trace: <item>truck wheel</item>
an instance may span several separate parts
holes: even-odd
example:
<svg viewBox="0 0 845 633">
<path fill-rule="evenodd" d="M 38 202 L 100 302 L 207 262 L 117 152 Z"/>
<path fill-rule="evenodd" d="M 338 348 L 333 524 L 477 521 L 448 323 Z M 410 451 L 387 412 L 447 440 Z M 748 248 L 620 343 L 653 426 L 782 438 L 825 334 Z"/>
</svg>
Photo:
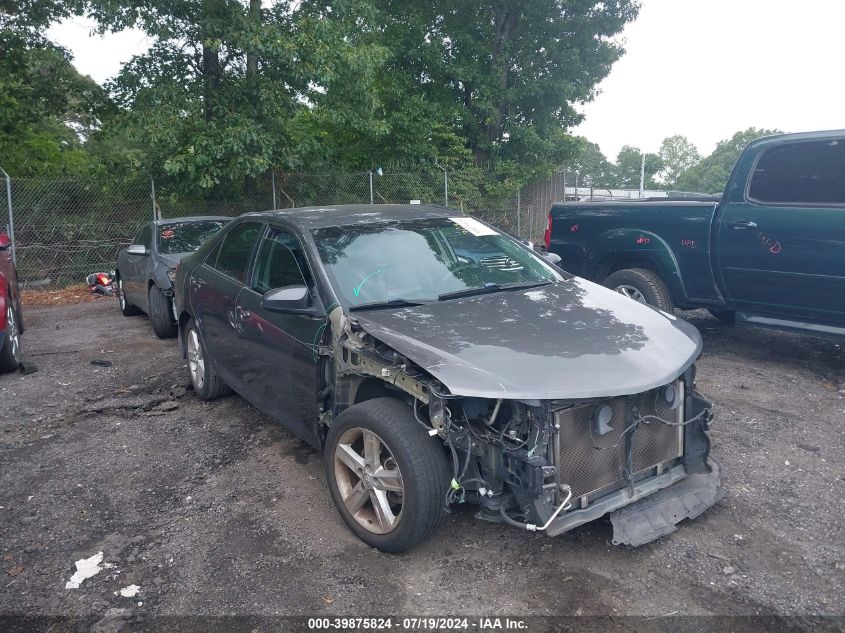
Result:
<svg viewBox="0 0 845 633">
<path fill-rule="evenodd" d="M 172 305 L 171 306 L 172 299 L 164 294 L 158 286 L 154 284 L 149 288 L 149 316 L 156 336 L 161 339 L 167 339 L 176 337 L 178 332 L 177 325 L 174 319 Z"/>
<path fill-rule="evenodd" d="M 19 368 L 22 358 L 21 337 L 18 322 L 18 315 L 14 307 L 11 297 L 7 297 L 6 322 L 6 327 L 0 336 L 2 339 L 2 349 L 0 349 L 0 373 L 5 373 L 17 370 Z"/>
<path fill-rule="evenodd" d="M 185 325 L 185 333 L 188 367 L 191 383 L 198 397 L 202 400 L 211 400 L 231 392 L 229 388 L 216 373 L 209 360 L 199 335 L 195 322 L 191 320 Z"/>
<path fill-rule="evenodd" d="M 651 270 L 639 268 L 625 269 L 615 272 L 606 278 L 604 282 L 605 286 L 641 303 L 650 305 L 670 314 L 674 313 L 674 305 L 669 290 L 660 276 Z"/>
<path fill-rule="evenodd" d="M 141 311 L 136 307 L 128 302 L 126 297 L 125 290 L 122 279 L 118 273 L 117 278 L 117 295 L 119 306 L 123 315 L 126 316 L 135 316 L 141 314 Z"/>
<path fill-rule="evenodd" d="M 401 552 L 427 538 L 442 522 L 445 516 L 445 499 L 451 476 L 445 453 L 439 440 L 428 435 L 425 429 L 416 422 L 409 406 L 393 398 L 377 398 L 354 405 L 343 412 L 330 427 L 324 449 L 324 465 L 331 494 L 335 504 L 348 527 L 368 545 L 387 552 Z"/>
</svg>

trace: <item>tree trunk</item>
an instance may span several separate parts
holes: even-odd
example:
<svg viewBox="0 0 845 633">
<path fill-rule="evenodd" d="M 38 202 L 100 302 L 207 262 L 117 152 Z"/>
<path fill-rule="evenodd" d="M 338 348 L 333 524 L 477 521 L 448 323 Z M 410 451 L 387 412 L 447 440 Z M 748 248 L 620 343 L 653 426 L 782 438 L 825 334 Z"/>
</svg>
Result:
<svg viewBox="0 0 845 633">
<path fill-rule="evenodd" d="M 216 115 L 216 104 L 221 82 L 222 72 L 219 56 L 219 48 L 212 25 L 215 20 L 220 19 L 221 0 L 205 0 L 203 4 L 202 47 L 202 56 L 203 96 L 205 120 L 209 122 L 213 121 Z"/>
<path fill-rule="evenodd" d="M 248 96 L 255 120 L 261 121 L 259 80 L 258 71 L 258 55 L 254 49 L 248 48 L 246 52 L 246 81 Z M 256 33 L 261 29 L 261 0 L 249 0 L 248 20 Z M 252 198 L 257 194 L 256 178 L 247 174 L 244 178 L 244 192 L 247 197 Z"/>
<path fill-rule="evenodd" d="M 503 129 L 503 121 L 509 110 L 507 91 L 509 85 L 511 60 L 509 53 L 509 43 L 520 16 L 520 12 L 517 7 L 501 8 L 495 16 L 495 31 L 491 49 L 490 85 L 495 88 L 496 99 L 494 116 L 485 123 L 483 130 L 483 147 L 477 146 L 473 149 L 476 165 L 480 166 L 487 162 L 489 155 L 489 147 L 497 141 L 501 140 Z"/>
</svg>

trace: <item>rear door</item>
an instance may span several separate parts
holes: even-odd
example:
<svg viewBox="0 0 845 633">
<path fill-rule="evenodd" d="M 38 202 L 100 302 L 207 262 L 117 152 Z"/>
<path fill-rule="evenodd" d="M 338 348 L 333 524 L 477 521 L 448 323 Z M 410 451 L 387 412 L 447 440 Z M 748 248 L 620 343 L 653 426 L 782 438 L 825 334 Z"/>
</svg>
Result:
<svg viewBox="0 0 845 633">
<path fill-rule="evenodd" d="M 190 290 L 193 310 L 207 354 L 216 370 L 225 383 L 240 393 L 244 390 L 242 377 L 236 368 L 241 365 L 244 352 L 240 335 L 241 324 L 236 313 L 236 298 L 244 287 L 256 244 L 264 225 L 255 221 L 242 221 L 232 226 L 223 237 L 220 245 L 210 251 L 204 264 L 195 269 L 190 279 Z"/>
<path fill-rule="evenodd" d="M 845 137 L 777 144 L 763 150 L 754 165 L 744 199 L 727 203 L 720 214 L 719 231 L 719 260 L 725 287 L 737 309 L 798 320 L 835 323 L 845 323 Z"/>
<path fill-rule="evenodd" d="M 312 272 L 299 239 L 291 228 L 272 225 L 260 241 L 250 285 L 239 294 L 237 308 L 244 353 L 238 370 L 243 378 L 249 399 L 261 409 L 308 442 L 318 445 L 315 429 L 317 411 L 318 357 L 317 352 L 318 340 L 326 322 L 325 313 L 318 295 Z M 307 285 L 312 296 L 312 309 L 296 313 L 282 313 L 265 310 L 261 307 L 262 296 L 270 290 L 297 285 Z"/>
</svg>

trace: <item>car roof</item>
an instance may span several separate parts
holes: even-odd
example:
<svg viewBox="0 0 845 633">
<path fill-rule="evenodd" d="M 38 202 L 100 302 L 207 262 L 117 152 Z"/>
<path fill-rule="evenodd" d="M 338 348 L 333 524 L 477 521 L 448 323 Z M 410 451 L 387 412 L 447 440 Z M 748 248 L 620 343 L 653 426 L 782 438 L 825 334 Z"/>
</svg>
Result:
<svg viewBox="0 0 845 633">
<path fill-rule="evenodd" d="M 268 220 L 274 218 L 284 219 L 304 229 L 311 229 L 360 224 L 371 224 L 423 219 L 429 219 L 465 216 L 461 211 L 440 206 L 408 204 L 348 204 L 317 207 L 303 207 L 256 213 L 250 213 L 240 216 Z"/>
<path fill-rule="evenodd" d="M 809 132 L 778 134 L 761 137 L 750 142 L 747 148 L 755 148 L 762 145 L 770 145 L 791 142 L 836 140 L 845 137 L 845 129 L 829 130 Z"/>
<path fill-rule="evenodd" d="M 234 218 L 227 216 L 188 216 L 184 217 L 168 218 L 154 220 L 153 223 L 159 226 L 174 223 L 184 223 L 210 221 L 230 221 Z"/>
</svg>

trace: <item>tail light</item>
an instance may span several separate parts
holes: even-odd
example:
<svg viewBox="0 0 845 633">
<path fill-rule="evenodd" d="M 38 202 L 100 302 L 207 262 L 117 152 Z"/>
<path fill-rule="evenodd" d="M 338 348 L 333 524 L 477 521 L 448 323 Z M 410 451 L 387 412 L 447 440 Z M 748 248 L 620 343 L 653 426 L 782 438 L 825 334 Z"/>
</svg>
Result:
<svg viewBox="0 0 845 633">
<path fill-rule="evenodd" d="M 552 228 L 552 216 L 550 213 L 547 218 L 547 225 L 544 234 L 544 244 L 546 249 L 549 250 L 550 248 Z"/>
</svg>

